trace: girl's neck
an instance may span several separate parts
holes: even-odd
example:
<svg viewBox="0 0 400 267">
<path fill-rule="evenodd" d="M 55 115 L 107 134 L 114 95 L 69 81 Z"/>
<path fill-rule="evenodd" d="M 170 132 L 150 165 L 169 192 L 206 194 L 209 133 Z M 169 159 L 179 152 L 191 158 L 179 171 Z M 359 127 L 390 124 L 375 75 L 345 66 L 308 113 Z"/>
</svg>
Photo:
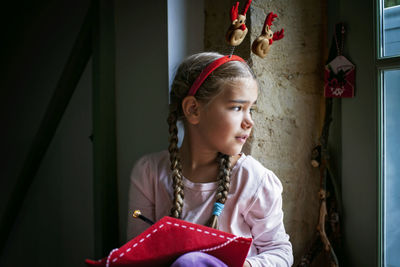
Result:
<svg viewBox="0 0 400 267">
<path fill-rule="evenodd" d="M 180 155 L 182 166 L 182 172 L 185 177 L 191 181 L 194 182 L 204 183 L 217 181 L 218 170 L 219 168 L 219 164 L 217 160 L 218 153 L 211 151 L 201 151 L 192 146 L 191 147 L 185 138 L 180 149 Z"/>
<path fill-rule="evenodd" d="M 193 182 L 198 183 L 202 183 L 213 182 L 217 181 L 219 170 L 219 163 L 217 159 L 219 153 L 215 151 L 209 151 L 201 150 L 195 146 L 190 144 L 190 142 L 185 138 L 180 149 L 180 155 L 182 167 L 182 173 L 184 177 Z M 240 154 L 230 157 L 231 166 L 234 166 L 239 158 L 240 158 Z"/>
</svg>

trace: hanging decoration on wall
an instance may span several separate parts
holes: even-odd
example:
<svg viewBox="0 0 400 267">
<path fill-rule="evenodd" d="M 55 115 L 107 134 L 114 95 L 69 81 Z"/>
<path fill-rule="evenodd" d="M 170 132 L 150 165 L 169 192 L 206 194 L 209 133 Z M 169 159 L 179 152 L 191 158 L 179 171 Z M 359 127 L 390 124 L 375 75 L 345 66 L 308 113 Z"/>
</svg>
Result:
<svg viewBox="0 0 400 267">
<path fill-rule="evenodd" d="M 337 254 L 337 249 L 340 253 L 341 243 L 341 238 L 340 221 L 342 212 L 341 193 L 337 178 L 332 167 L 328 150 L 328 141 L 330 125 L 332 121 L 332 106 L 333 98 L 325 98 L 325 117 L 321 135 L 319 140 L 320 144 L 315 147 L 312 152 L 311 165 L 315 168 L 319 168 L 320 178 L 320 190 L 317 192 L 320 200 L 319 216 L 314 237 L 306 253 L 301 258 L 297 267 L 307 267 L 316 266 L 314 262 L 318 262 L 317 258 L 325 262 L 324 266 L 339 267 L 339 263 L 341 258 L 341 253 Z"/>
<path fill-rule="evenodd" d="M 349 98 L 354 97 L 355 73 L 355 65 L 348 60 L 343 54 L 345 31 L 344 23 L 340 23 L 340 31 L 338 34 L 337 28 L 339 27 L 335 27 L 334 37 L 336 48 L 337 56 L 325 66 L 324 79 L 324 93 L 325 97 L 344 98 Z"/>
<path fill-rule="evenodd" d="M 320 189 L 318 193 L 320 201 L 318 222 L 316 226 L 316 233 L 306 252 L 301 258 L 297 267 L 307 267 L 316 266 L 316 262 L 321 266 L 339 267 L 339 263 L 343 257 L 342 251 L 341 232 L 342 205 L 341 194 L 341 190 L 339 184 L 339 179 L 334 175 L 338 173 L 334 169 L 329 152 L 328 143 L 329 139 L 330 125 L 332 121 L 333 97 L 345 97 L 343 91 L 341 96 L 333 96 L 325 98 L 324 120 L 321 133 L 318 143 L 311 152 L 311 164 L 314 168 L 318 168 L 320 176 Z M 328 61 L 331 68 L 337 63 L 346 63 L 336 66 L 349 66 L 350 70 L 354 70 L 354 65 L 340 57 L 343 50 L 344 28 L 343 23 L 339 23 L 335 27 L 335 36 L 332 41 Z M 339 42 L 336 32 L 340 32 L 342 35 Z M 352 84 L 354 90 L 354 80 Z M 326 72 L 325 77 L 329 76 Z M 346 83 L 351 81 L 345 81 Z"/>
<path fill-rule="evenodd" d="M 284 29 L 282 29 L 274 33 L 271 28 L 272 27 L 272 23 L 278 16 L 272 12 L 270 12 L 266 17 L 262 31 L 260 36 L 254 40 L 253 44 L 252 45 L 252 52 L 259 56 L 259 57 L 264 58 L 268 53 L 273 42 L 282 39 L 284 36 Z"/>
</svg>

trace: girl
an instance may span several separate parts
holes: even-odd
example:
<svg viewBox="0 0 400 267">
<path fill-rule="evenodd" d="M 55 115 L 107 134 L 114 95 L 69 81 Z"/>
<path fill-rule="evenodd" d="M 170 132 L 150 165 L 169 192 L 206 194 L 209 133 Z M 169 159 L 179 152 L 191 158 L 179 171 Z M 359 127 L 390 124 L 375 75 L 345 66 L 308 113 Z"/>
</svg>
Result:
<svg viewBox="0 0 400 267">
<path fill-rule="evenodd" d="M 248 65 L 240 57 L 234 56 L 229 57 L 214 53 L 200 53 L 189 57 L 179 67 L 172 85 L 168 120 L 170 137 L 168 150 L 145 156 L 136 163 L 131 176 L 129 212 L 139 208 L 144 215 L 155 221 L 167 215 L 211 227 L 240 236 L 253 237 L 253 242 L 244 266 L 291 266 L 293 262 L 292 247 L 283 225 L 282 198 L 282 185 L 273 172 L 267 169 L 251 156 L 244 155 L 241 150 L 251 132 L 254 123 L 251 116 L 258 94 L 258 85 L 254 75 Z M 208 262 L 205 266 L 225 266 L 222 262 L 209 255 L 189 254 L 178 259 L 174 266 L 192 266 L 190 262 L 195 256 L 195 266 L 201 266 L 200 261 Z M 128 239 L 135 237 L 149 227 L 143 221 L 130 219 L 128 223 Z M 180 149 L 178 145 L 178 131 L 176 126 L 178 121 L 183 122 L 185 134 Z"/>
</svg>

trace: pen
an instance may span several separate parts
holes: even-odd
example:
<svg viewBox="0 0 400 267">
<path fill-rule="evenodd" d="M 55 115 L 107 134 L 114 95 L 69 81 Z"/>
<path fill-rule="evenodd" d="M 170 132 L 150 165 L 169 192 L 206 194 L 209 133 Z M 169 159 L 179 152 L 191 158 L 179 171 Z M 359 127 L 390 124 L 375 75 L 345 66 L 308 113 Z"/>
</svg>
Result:
<svg viewBox="0 0 400 267">
<path fill-rule="evenodd" d="M 151 225 L 155 224 L 154 223 L 154 222 L 142 215 L 141 216 L 141 212 L 140 210 L 136 210 L 134 211 L 132 216 L 135 218 L 139 218 L 145 222 Z"/>
</svg>

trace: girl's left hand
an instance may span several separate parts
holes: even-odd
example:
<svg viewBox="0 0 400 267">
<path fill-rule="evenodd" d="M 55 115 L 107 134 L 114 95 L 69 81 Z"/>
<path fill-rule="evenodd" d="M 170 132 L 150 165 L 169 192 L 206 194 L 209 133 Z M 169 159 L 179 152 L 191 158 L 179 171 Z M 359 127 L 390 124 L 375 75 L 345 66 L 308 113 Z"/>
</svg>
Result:
<svg viewBox="0 0 400 267">
<path fill-rule="evenodd" d="M 245 261 L 243 267 L 251 267 L 251 265 L 247 262 L 249 261 Z"/>
</svg>

